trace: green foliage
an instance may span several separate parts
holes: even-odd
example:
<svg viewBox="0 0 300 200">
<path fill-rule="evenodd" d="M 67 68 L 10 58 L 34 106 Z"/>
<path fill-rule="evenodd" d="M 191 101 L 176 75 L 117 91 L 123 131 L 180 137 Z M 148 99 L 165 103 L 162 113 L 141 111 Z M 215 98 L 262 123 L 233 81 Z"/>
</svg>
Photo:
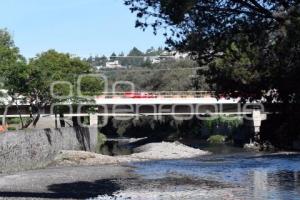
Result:
<svg viewBox="0 0 300 200">
<path fill-rule="evenodd" d="M 88 63 L 81 60 L 80 58 L 74 57 L 69 54 L 59 53 L 54 50 L 50 50 L 41 54 L 40 54 L 35 58 L 31 59 L 28 66 L 29 70 L 29 76 L 30 78 L 27 83 L 29 89 L 25 95 L 34 100 L 38 100 L 38 104 L 49 104 L 56 102 L 62 101 L 71 100 L 75 102 L 81 101 L 85 101 L 89 100 L 78 96 L 77 91 L 77 80 L 80 75 L 88 73 L 92 71 L 92 67 Z M 90 96 L 98 95 L 103 89 L 103 81 L 98 78 L 90 76 L 84 76 L 81 81 L 81 86 L 82 94 Z M 53 91 L 56 96 L 65 96 L 73 93 L 73 96 L 66 99 L 61 99 L 54 98 L 50 91 L 51 85 L 56 81 L 60 81 L 53 86 Z"/>
<path fill-rule="evenodd" d="M 270 102 L 276 100 L 288 103 L 299 103 L 300 99 L 299 78 L 300 53 L 299 49 L 300 43 L 300 18 L 299 1 L 289 0 L 260 1 L 256 0 L 250 1 L 233 1 L 229 0 L 219 1 L 195 0 L 184 1 L 180 0 L 125 0 L 125 4 L 137 15 L 136 27 L 142 28 L 153 27 L 155 34 L 161 26 L 165 29 L 166 42 L 171 48 L 192 53 L 200 65 L 210 65 L 207 74 L 207 79 L 210 84 L 220 95 L 225 96 L 241 97 L 245 100 L 255 100 L 264 97 Z"/>
<path fill-rule="evenodd" d="M 144 62 L 144 53 L 135 47 L 131 50 L 130 51 L 128 55 L 126 56 L 129 56 L 121 59 L 121 64 L 127 66 L 141 66 Z"/>
<path fill-rule="evenodd" d="M 221 144 L 225 143 L 226 140 L 226 136 L 222 135 L 214 135 L 210 136 L 207 140 L 210 144 Z"/>
<path fill-rule="evenodd" d="M 110 61 L 114 61 L 117 60 L 117 56 L 116 53 L 113 52 L 110 57 Z"/>
<path fill-rule="evenodd" d="M 16 131 L 18 129 L 15 127 L 11 127 L 10 125 L 7 129 L 9 130 L 7 131 Z"/>
<path fill-rule="evenodd" d="M 180 91 L 193 90 L 197 88 L 199 90 L 208 90 L 208 87 L 202 74 L 197 77 L 202 77 L 202 79 L 199 78 L 197 82 L 194 82 L 193 76 L 195 73 L 195 68 L 200 67 L 195 61 L 187 60 L 183 60 L 181 61 L 169 61 L 163 62 L 159 64 L 151 64 L 149 71 L 139 71 L 141 72 L 133 71 L 122 71 L 124 70 L 116 71 L 108 71 L 104 74 L 109 78 L 109 87 L 110 89 L 115 81 L 124 80 L 134 83 L 136 90 L 141 91 Z M 125 87 L 118 91 L 127 91 L 132 88 Z M 137 69 L 137 67 L 131 69 Z"/>
<path fill-rule="evenodd" d="M 29 78 L 28 77 L 28 73 L 27 71 L 25 59 L 20 55 L 19 50 L 14 44 L 14 42 L 11 37 L 11 36 L 8 31 L 4 29 L 0 29 L 0 66 L 2 82 L 4 87 L 1 89 L 5 89 L 7 90 L 9 95 L 13 96 L 17 93 L 19 93 L 26 89 L 25 79 Z"/>
<path fill-rule="evenodd" d="M 160 47 L 156 49 L 154 47 L 150 47 L 152 48 L 147 49 L 145 53 L 145 56 L 158 56 L 162 54 L 163 52 L 163 48 Z"/>
<path fill-rule="evenodd" d="M 10 124 L 20 124 L 21 122 L 20 118 L 8 118 L 7 123 Z"/>
<path fill-rule="evenodd" d="M 144 53 L 135 47 L 133 47 L 132 51 L 131 49 L 128 55 L 129 56 L 143 56 L 144 54 Z"/>
<path fill-rule="evenodd" d="M 50 89 L 51 85 L 56 81 L 66 81 L 72 84 L 74 89 L 75 82 L 80 74 L 87 73 L 91 70 L 91 67 L 86 63 L 80 60 L 79 58 L 73 57 L 69 54 L 59 53 L 54 50 L 50 50 L 45 52 L 30 60 L 29 65 L 30 71 L 30 75 L 31 79 L 29 83 L 30 93 L 33 94 L 40 94 L 43 96 L 39 98 L 49 102 L 54 101 L 50 93 Z M 64 84 L 58 84 L 55 88 L 55 94 L 62 94 L 69 93 L 68 89 L 68 85 Z"/>
<path fill-rule="evenodd" d="M 19 50 L 15 45 L 9 32 L 5 29 L 0 29 L 0 69 L 2 74 L 12 67 L 16 67 L 19 62 L 24 62 L 25 59 L 19 54 Z"/>
<path fill-rule="evenodd" d="M 97 153 L 101 153 L 101 148 L 105 143 L 107 139 L 107 138 L 104 134 L 100 133 L 98 133 L 97 136 L 96 152 Z"/>
<path fill-rule="evenodd" d="M 222 126 L 227 128 L 232 131 L 236 129 L 241 125 L 243 124 L 242 119 L 241 119 L 237 117 L 219 116 L 217 117 L 209 117 L 205 120 L 202 121 L 202 125 L 207 128 L 210 132 L 212 134 L 216 127 L 218 127 Z"/>
<path fill-rule="evenodd" d="M 29 60 L 29 64 L 19 53 L 18 48 L 14 46 L 14 43 L 9 33 L 5 30 L 0 29 L 0 68 L 2 75 L 1 79 L 3 84 L 1 89 L 5 89 L 7 91 L 7 95 L 11 97 L 11 103 L 15 103 L 15 100 L 20 98 L 21 96 L 28 101 L 32 109 L 30 110 L 37 110 L 37 115 L 36 120 L 31 119 L 27 122 L 39 120 L 39 110 L 46 105 L 51 105 L 52 103 L 69 100 L 74 102 L 91 100 L 77 96 L 77 80 L 80 75 L 89 73 L 94 69 L 86 62 L 77 57 L 74 57 L 69 54 L 59 53 L 54 50 L 50 50 L 37 55 L 36 57 Z M 103 82 L 97 78 L 89 77 L 84 77 L 82 80 L 82 86 L 83 94 L 91 96 L 100 94 L 103 88 Z M 71 93 L 74 96 L 63 99 L 61 98 L 58 99 L 51 94 L 51 86 L 57 81 L 70 83 L 71 87 L 71 92 L 69 84 L 61 83 L 54 86 L 53 91 L 56 96 L 65 96 Z"/>
<path fill-rule="evenodd" d="M 147 49 L 145 53 L 135 47 L 133 47 L 126 56 L 123 52 L 122 52 L 117 55 L 116 53 L 112 53 L 109 59 L 105 56 L 99 57 L 98 55 L 94 57 L 90 56 L 89 58 L 83 60 L 87 62 L 92 66 L 94 67 L 99 66 L 105 66 L 107 61 L 119 61 L 119 62 L 122 66 L 139 67 L 151 67 L 152 63 L 150 62 L 149 57 L 154 56 L 159 56 L 163 53 L 163 49 L 160 47 L 156 49 L 153 47 Z"/>
<path fill-rule="evenodd" d="M 70 94 L 72 94 L 73 91 L 69 84 L 65 83 L 58 83 L 54 85 L 53 90 L 53 95 L 58 96 L 56 97 L 61 97 L 66 96 Z"/>
<path fill-rule="evenodd" d="M 103 80 L 97 77 L 90 76 L 86 76 L 82 78 L 80 87 L 81 91 L 82 94 L 86 96 L 91 96 L 100 95 L 104 88 L 104 84 Z"/>
<path fill-rule="evenodd" d="M 96 66 L 105 66 L 107 61 L 108 61 L 108 58 L 104 55 L 100 57 L 98 55 L 94 57 L 90 56 L 89 58 L 83 60 L 85 61 L 90 64 L 90 65 L 95 67 Z"/>
<path fill-rule="evenodd" d="M 192 53 L 193 57 L 202 65 L 208 65 L 208 71 L 199 70 L 197 74 L 204 74 L 211 88 L 216 91 L 218 96 L 227 97 L 241 97 L 241 101 L 252 101 L 264 99 L 269 104 L 280 103 L 280 105 L 272 106 L 272 111 L 279 113 L 284 120 L 279 123 L 272 124 L 280 137 L 293 136 L 293 140 L 289 137 L 288 141 L 294 141 L 300 133 L 293 127 L 298 127 L 300 116 L 292 113 L 299 113 L 300 91 L 300 16 L 299 1 L 291 0 L 267 0 L 263 1 L 255 0 L 247 1 L 241 0 L 237 1 L 227 0 L 222 1 L 192 0 L 183 1 L 179 0 L 125 0 L 125 4 L 137 15 L 136 27 L 142 28 L 153 27 L 154 33 L 158 33 L 158 28 L 164 27 L 167 45 L 172 48 Z M 272 133 L 271 129 L 267 133 Z M 279 139 L 279 143 L 283 140 Z"/>
</svg>

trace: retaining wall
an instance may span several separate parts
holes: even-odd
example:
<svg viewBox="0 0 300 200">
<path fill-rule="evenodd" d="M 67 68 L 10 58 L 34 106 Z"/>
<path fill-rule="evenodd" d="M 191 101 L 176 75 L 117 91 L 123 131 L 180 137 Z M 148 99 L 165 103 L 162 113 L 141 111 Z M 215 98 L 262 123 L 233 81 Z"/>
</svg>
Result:
<svg viewBox="0 0 300 200">
<path fill-rule="evenodd" d="M 0 172 L 4 173 L 16 171 L 25 170 L 43 167 L 49 164 L 60 150 L 75 150 L 94 151 L 96 150 L 97 134 L 97 128 L 74 128 L 69 128 L 52 129 L 34 130 L 29 130 L 10 132 L 0 134 Z"/>
</svg>

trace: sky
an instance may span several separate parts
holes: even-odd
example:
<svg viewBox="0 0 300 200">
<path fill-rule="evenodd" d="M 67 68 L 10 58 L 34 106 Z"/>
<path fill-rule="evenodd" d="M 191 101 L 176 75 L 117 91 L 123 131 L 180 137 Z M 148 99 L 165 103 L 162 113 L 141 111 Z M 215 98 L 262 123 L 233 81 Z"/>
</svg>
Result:
<svg viewBox="0 0 300 200">
<path fill-rule="evenodd" d="M 144 51 L 152 46 L 157 47 L 164 46 L 164 39 L 162 35 L 154 36 L 151 29 L 144 32 L 140 29 L 134 27 L 136 18 L 124 4 L 122 0 L 0 0 L 0 28 L 7 28 L 12 35 L 15 42 L 16 46 L 20 48 L 21 54 L 28 58 L 34 57 L 37 54 L 48 50 L 49 49 L 54 49 L 60 52 L 67 52 L 77 56 L 86 57 L 92 55 L 105 55 L 109 56 L 113 52 L 119 53 L 122 52 L 127 53 L 134 46 Z"/>
</svg>

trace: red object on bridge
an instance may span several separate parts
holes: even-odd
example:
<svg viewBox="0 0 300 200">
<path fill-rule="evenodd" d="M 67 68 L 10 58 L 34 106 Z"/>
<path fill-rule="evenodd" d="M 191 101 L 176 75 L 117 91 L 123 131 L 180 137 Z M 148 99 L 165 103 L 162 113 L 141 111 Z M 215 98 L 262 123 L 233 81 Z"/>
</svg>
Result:
<svg viewBox="0 0 300 200">
<path fill-rule="evenodd" d="M 149 94 L 146 92 L 125 92 L 124 97 L 129 98 L 158 98 L 156 97 L 158 96 Z"/>
</svg>

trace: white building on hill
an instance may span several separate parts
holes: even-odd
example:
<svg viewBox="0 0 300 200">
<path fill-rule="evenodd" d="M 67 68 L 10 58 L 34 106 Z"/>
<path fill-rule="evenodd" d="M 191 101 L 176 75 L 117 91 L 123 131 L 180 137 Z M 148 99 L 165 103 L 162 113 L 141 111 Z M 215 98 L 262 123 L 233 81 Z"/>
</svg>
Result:
<svg viewBox="0 0 300 200">
<path fill-rule="evenodd" d="M 106 64 L 105 68 L 112 69 L 124 68 L 125 67 L 121 65 L 118 60 L 114 60 L 116 61 L 110 61 L 106 62 Z"/>
</svg>

